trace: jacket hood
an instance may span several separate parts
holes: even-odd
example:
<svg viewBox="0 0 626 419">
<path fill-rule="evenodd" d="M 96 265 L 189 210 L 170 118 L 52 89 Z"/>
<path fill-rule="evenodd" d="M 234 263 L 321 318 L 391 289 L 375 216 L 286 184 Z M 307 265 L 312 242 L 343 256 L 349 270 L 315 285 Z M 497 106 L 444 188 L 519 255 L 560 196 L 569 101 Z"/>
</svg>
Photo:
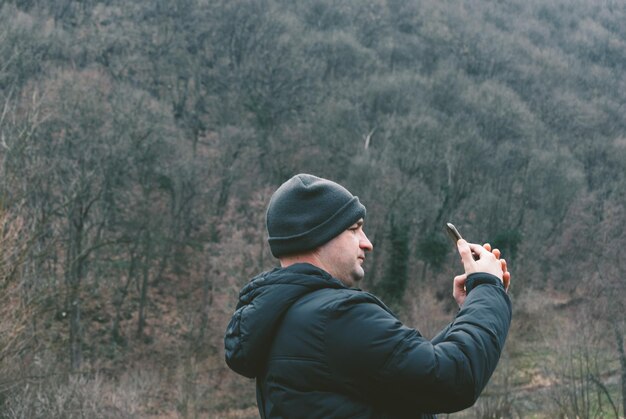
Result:
<svg viewBox="0 0 626 419">
<path fill-rule="evenodd" d="M 308 293 L 324 288 L 346 288 L 342 283 L 326 272 L 310 264 L 301 263 L 263 273 L 255 277 L 241 290 L 236 310 L 227 328 L 225 336 L 225 356 L 227 364 L 236 372 L 250 378 L 255 378 L 263 370 L 276 331 L 282 320 L 284 314 L 295 302 Z"/>
</svg>

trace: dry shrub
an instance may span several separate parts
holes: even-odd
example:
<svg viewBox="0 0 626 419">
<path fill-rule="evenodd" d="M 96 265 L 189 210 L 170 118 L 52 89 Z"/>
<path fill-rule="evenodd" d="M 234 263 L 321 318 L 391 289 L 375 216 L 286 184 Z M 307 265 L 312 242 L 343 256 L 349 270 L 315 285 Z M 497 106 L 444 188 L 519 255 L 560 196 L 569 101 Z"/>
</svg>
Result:
<svg viewBox="0 0 626 419">
<path fill-rule="evenodd" d="M 223 357 L 210 357 L 206 359 L 198 359 L 192 356 L 182 358 L 173 380 L 174 398 L 176 412 L 180 418 L 253 418 L 258 417 L 255 395 L 255 381 L 237 375 L 226 367 L 223 363 Z"/>
<path fill-rule="evenodd" d="M 21 219 L 12 217 L 0 207 L 0 316 L 1 320 L 0 325 L 0 397 L 9 389 L 13 387 L 22 375 L 21 366 L 21 355 L 30 344 L 27 331 L 30 316 L 29 309 L 23 305 L 20 293 L 21 286 L 19 278 L 19 268 L 22 263 L 26 247 L 26 240 L 22 235 L 22 224 Z"/>
<path fill-rule="evenodd" d="M 55 419 L 94 418 L 111 418 L 128 419 L 138 417 L 139 399 L 136 393 L 127 392 L 125 388 L 119 388 L 113 383 L 104 379 L 101 375 L 97 374 L 90 378 L 83 376 L 70 376 L 68 381 L 52 376 L 37 383 L 29 383 L 14 391 L 5 402 L 1 417 L 8 419 L 42 418 Z"/>
<path fill-rule="evenodd" d="M 457 418 L 495 419 L 506 418 L 522 418 L 527 416 L 522 410 L 521 395 L 515 390 L 515 370 L 506 352 L 505 352 L 500 360 L 499 364 L 488 384 L 473 407 L 453 416 Z"/>
<path fill-rule="evenodd" d="M 608 342 L 609 337 L 606 329 L 599 327 L 597 323 L 592 321 L 590 310 L 585 307 L 577 307 L 574 321 L 563 321 L 555 337 L 555 341 L 550 345 L 554 352 L 544 365 L 544 375 L 550 378 L 552 383 L 547 392 L 555 416 L 566 417 L 618 417 L 618 402 L 614 399 L 616 392 L 615 356 Z"/>
<path fill-rule="evenodd" d="M 158 368 L 132 369 L 114 378 L 100 373 L 68 376 L 62 373 L 55 373 L 54 354 L 45 355 L 41 358 L 37 358 L 33 364 L 28 381 L 6 393 L 4 403 L 0 412 L 0 419 L 24 419 L 28 418 L 71 419 L 77 418 L 128 419 L 143 417 L 158 417 L 165 412 L 169 414 L 166 404 L 168 398 L 167 389 L 173 385 Z"/>
<path fill-rule="evenodd" d="M 425 287 L 409 286 L 404 298 L 403 311 L 400 315 L 401 318 L 408 326 L 416 328 L 421 334 L 427 338 L 432 338 L 453 320 L 453 313 L 448 311 L 449 301 L 442 301 L 438 300 L 433 289 Z M 450 300 L 452 296 L 450 292 Z"/>
</svg>

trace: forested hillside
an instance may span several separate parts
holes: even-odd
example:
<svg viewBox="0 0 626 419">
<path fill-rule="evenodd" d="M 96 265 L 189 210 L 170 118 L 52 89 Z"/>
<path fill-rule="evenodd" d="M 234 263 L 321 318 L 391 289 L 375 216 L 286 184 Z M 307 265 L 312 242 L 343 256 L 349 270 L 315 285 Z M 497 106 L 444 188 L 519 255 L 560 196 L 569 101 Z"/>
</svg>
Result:
<svg viewBox="0 0 626 419">
<path fill-rule="evenodd" d="M 264 209 L 273 190 L 293 174 L 307 172 L 343 183 L 367 206 L 366 231 L 375 247 L 367 262 L 364 287 L 382 297 L 404 321 L 431 336 L 453 316 L 452 278 L 463 269 L 441 226 L 452 220 L 467 239 L 500 247 L 509 262 L 514 318 L 504 357 L 477 407 L 450 417 L 626 417 L 626 291 L 624 287 L 626 236 L 626 2 L 610 0 L 479 0 L 203 0 L 152 1 L 0 0 L 0 414 L 1 418 L 257 417 L 253 382 L 234 375 L 223 362 L 223 334 L 240 288 L 253 275 L 276 265 L 265 242 Z"/>
</svg>

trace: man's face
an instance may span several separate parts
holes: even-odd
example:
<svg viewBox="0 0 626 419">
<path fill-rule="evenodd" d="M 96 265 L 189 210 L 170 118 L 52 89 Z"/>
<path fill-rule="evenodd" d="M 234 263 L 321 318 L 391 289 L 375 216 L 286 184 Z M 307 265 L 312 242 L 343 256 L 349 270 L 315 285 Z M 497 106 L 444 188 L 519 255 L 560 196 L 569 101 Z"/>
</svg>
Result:
<svg viewBox="0 0 626 419">
<path fill-rule="evenodd" d="M 361 219 L 327 243 L 318 248 L 316 254 L 326 269 L 331 275 L 340 280 L 348 287 L 354 287 L 364 276 L 364 271 L 362 265 L 365 259 L 365 253 L 371 251 L 373 247 L 363 230 L 363 219 Z"/>
</svg>

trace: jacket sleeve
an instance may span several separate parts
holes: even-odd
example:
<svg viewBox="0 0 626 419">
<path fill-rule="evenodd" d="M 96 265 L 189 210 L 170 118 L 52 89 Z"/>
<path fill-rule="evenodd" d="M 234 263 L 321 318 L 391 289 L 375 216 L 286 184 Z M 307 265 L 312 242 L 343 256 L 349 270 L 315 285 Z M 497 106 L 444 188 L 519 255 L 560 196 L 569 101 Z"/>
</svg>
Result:
<svg viewBox="0 0 626 419">
<path fill-rule="evenodd" d="M 497 364 L 507 335 L 511 319 L 511 308 L 510 301 L 499 281 L 487 280 L 477 283 L 451 325 L 441 333 L 435 343 L 424 338 L 415 330 L 407 327 L 381 306 L 355 296 L 343 302 L 334 313 L 326 329 L 326 345 L 331 368 L 341 371 L 344 376 L 354 378 L 362 387 L 362 393 L 371 395 L 371 399 L 404 412 L 413 410 L 429 413 L 453 412 L 472 406 L 487 383 Z"/>
</svg>

